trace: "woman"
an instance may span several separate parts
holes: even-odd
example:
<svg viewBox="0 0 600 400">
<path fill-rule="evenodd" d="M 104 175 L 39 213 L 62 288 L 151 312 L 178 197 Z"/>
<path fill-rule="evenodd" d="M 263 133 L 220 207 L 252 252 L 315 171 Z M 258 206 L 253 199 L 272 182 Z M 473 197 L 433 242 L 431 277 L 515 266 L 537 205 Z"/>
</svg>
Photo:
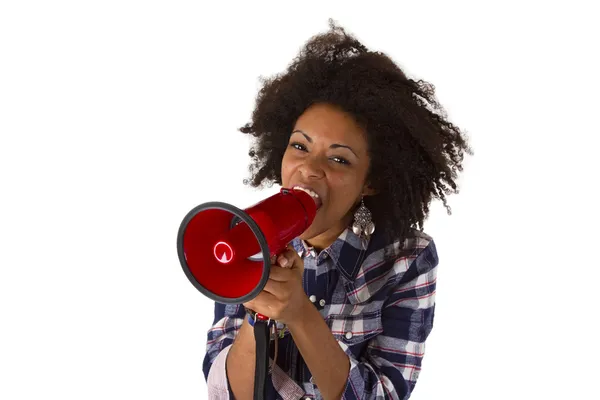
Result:
<svg viewBox="0 0 600 400">
<path fill-rule="evenodd" d="M 258 297 L 242 305 L 215 304 L 214 325 L 209 332 L 204 368 L 211 398 L 251 399 L 253 394 L 256 343 L 247 313 L 254 311 L 277 321 L 277 356 L 272 345 L 270 355 L 276 357 L 267 388 L 267 398 L 297 399 L 302 397 L 332 399 L 408 399 L 416 383 L 424 353 L 425 341 L 431 331 L 434 317 L 437 255 L 433 239 L 421 231 L 432 198 L 440 198 L 448 210 L 445 194 L 457 189 L 455 179 L 465 152 L 472 154 L 462 132 L 438 114 L 444 112 L 435 100 L 433 86 L 409 79 L 386 55 L 370 51 L 331 21 L 331 31 L 311 39 L 283 75 L 267 80 L 259 93 L 251 122 L 240 129 L 256 138 L 256 147 L 250 151 L 253 187 L 273 182 L 288 188 L 299 186 L 317 195 L 322 204 L 311 227 L 291 243 L 287 252 L 274 261 L 268 283 Z"/>
</svg>

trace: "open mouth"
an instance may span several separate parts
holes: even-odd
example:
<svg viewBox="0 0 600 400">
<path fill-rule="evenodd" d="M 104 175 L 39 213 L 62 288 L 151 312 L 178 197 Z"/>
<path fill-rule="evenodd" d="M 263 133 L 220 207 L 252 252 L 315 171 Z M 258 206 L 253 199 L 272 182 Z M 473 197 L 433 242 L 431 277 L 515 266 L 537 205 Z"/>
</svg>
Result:
<svg viewBox="0 0 600 400">
<path fill-rule="evenodd" d="M 300 190 L 305 192 L 311 196 L 315 202 L 317 209 L 319 209 L 322 205 L 322 201 L 318 194 L 313 191 L 310 189 L 299 186 L 294 186 L 293 189 L 296 190 Z"/>
</svg>

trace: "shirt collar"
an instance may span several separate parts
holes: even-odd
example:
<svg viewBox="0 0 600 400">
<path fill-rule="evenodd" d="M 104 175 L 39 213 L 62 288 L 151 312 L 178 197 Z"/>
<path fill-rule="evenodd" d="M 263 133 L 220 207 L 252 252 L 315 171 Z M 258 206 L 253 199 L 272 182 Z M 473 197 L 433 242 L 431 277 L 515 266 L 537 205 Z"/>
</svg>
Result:
<svg viewBox="0 0 600 400">
<path fill-rule="evenodd" d="M 330 246 L 322 250 L 320 254 L 313 254 L 322 258 L 324 252 L 329 256 L 336 267 L 345 277 L 348 281 L 354 281 L 364 258 L 371 239 L 366 240 L 361 238 L 355 234 L 350 227 L 347 227 Z M 292 242 L 293 247 L 301 257 L 309 252 L 314 250 L 309 244 L 299 238 L 295 238 Z"/>
</svg>

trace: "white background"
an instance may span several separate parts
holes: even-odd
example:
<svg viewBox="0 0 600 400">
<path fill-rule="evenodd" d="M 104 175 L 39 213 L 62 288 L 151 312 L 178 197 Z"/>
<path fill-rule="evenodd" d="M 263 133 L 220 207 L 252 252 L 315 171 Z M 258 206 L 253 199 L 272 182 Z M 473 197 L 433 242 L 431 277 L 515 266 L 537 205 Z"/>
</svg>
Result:
<svg viewBox="0 0 600 400">
<path fill-rule="evenodd" d="M 5 1 L 0 7 L 0 399 L 205 399 L 207 391 L 202 371 L 206 332 L 212 321 L 213 305 L 187 281 L 176 256 L 176 235 L 181 220 L 190 209 L 206 201 L 226 201 L 244 208 L 273 193 L 274 188 L 260 192 L 246 187 L 249 140 L 236 129 L 249 121 L 260 77 L 282 72 L 307 39 L 328 29 L 327 18 L 332 17 L 372 49 L 388 53 L 411 77 L 432 82 L 452 121 L 468 133 L 476 156 L 467 158 L 459 195 L 450 197 L 451 217 L 437 201 L 424 228 L 436 241 L 440 258 L 435 324 L 413 399 L 598 399 L 598 245 L 597 176 L 598 106 L 597 15 L 589 2 L 454 2 L 450 5 L 443 2 L 244 2 L 201 5 L 199 1 Z"/>
</svg>

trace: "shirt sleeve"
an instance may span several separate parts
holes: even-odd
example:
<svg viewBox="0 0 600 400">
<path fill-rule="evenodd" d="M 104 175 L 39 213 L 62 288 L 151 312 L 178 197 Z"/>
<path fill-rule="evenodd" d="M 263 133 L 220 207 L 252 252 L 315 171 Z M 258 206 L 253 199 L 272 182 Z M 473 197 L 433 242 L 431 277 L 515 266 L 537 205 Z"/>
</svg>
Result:
<svg viewBox="0 0 600 400">
<path fill-rule="evenodd" d="M 240 305 L 225 305 L 216 303 L 214 322 L 208 333 L 206 354 L 204 359 L 203 368 L 208 388 L 209 399 L 224 400 L 235 400 L 227 376 L 226 365 L 227 355 L 246 317 L 245 309 Z M 300 399 L 304 394 L 302 388 L 283 371 L 271 358 L 270 364 L 273 369 L 272 374 L 267 381 L 267 397 L 272 398 L 277 393 L 282 399 Z"/>
<path fill-rule="evenodd" d="M 206 352 L 203 363 L 203 371 L 207 384 L 210 399 L 233 399 L 226 371 L 226 361 L 228 352 L 244 321 L 245 315 L 245 311 L 241 305 L 227 305 L 215 302 L 213 326 L 209 330 L 207 336 Z"/>
<path fill-rule="evenodd" d="M 425 342 L 433 327 L 436 281 L 438 258 L 434 243 L 431 240 L 412 263 L 392 290 L 382 309 L 382 322 L 383 332 L 370 340 L 364 356 L 358 361 L 341 341 L 340 345 L 349 357 L 351 363 L 348 382 L 343 393 L 343 399 L 409 399 L 418 379 L 425 348 Z"/>
</svg>

